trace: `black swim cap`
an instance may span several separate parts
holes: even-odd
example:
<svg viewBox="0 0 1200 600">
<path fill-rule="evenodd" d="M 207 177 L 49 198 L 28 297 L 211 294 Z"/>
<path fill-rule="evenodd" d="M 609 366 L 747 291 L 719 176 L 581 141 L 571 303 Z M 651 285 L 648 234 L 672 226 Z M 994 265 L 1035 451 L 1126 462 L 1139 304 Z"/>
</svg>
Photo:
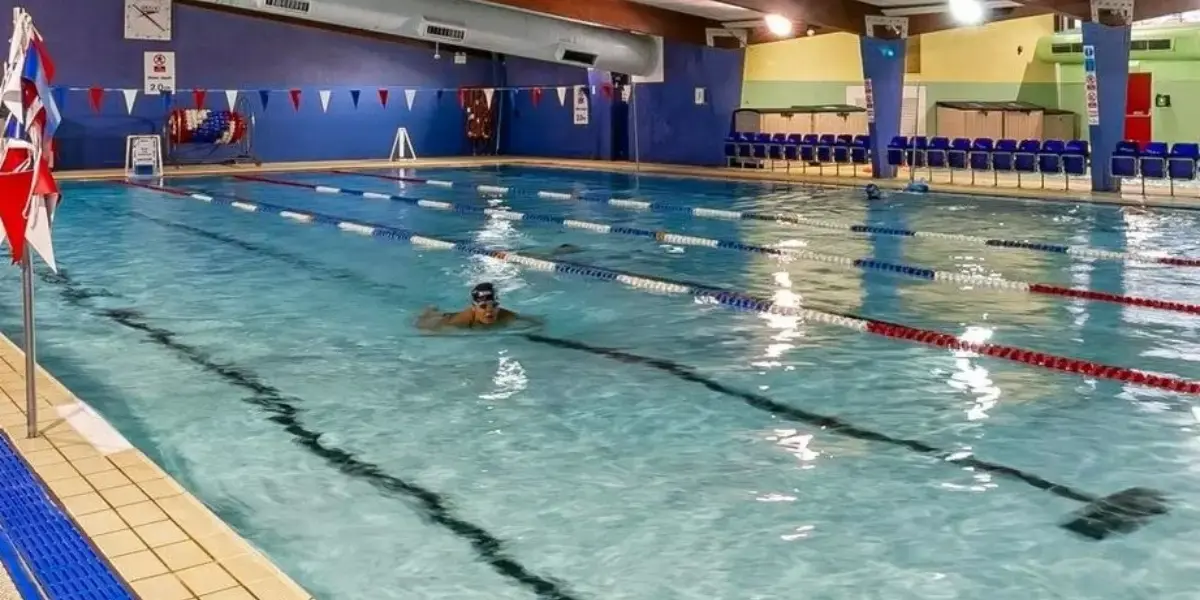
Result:
<svg viewBox="0 0 1200 600">
<path fill-rule="evenodd" d="M 485 282 L 477 285 L 470 291 L 472 300 L 477 303 L 488 301 L 495 301 L 499 298 L 493 284 L 489 282 Z"/>
</svg>

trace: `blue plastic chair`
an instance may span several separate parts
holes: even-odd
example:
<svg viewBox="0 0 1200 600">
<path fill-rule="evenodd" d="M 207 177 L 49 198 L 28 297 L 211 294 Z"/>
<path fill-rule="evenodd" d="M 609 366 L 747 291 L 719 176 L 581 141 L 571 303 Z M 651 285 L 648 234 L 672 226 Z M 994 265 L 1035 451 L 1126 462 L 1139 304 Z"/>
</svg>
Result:
<svg viewBox="0 0 1200 600">
<path fill-rule="evenodd" d="M 928 147 L 926 151 L 927 164 L 930 169 L 937 168 L 945 168 L 948 164 L 948 155 L 950 148 L 950 140 L 945 137 L 935 137 L 930 139 Z"/>
<path fill-rule="evenodd" d="M 1088 161 L 1090 157 L 1090 147 L 1087 141 L 1079 140 L 1071 140 L 1066 143 L 1063 155 L 1063 166 L 1064 170 L 1068 175 L 1083 176 L 1087 174 L 1088 168 Z"/>
<path fill-rule="evenodd" d="M 1044 140 L 1038 155 L 1038 170 L 1044 174 L 1060 174 L 1063 170 L 1062 158 L 1065 150 L 1065 143 L 1061 140 L 1049 139 L 1051 140 Z"/>
<path fill-rule="evenodd" d="M 886 157 L 888 165 L 899 167 L 905 165 L 905 150 L 909 144 L 907 136 L 895 136 L 890 141 L 887 147 L 887 153 Z"/>
<path fill-rule="evenodd" d="M 1200 160 L 1200 144 L 1187 142 L 1173 144 L 1168 159 L 1168 175 L 1171 182 L 1171 191 L 1173 195 L 1173 181 L 1190 181 L 1197 178 L 1197 160 Z"/>
<path fill-rule="evenodd" d="M 1021 175 L 1024 173 L 1036 173 L 1038 170 L 1038 156 L 1041 150 L 1041 144 L 1040 140 L 1028 139 L 1022 141 L 1018 146 L 1017 152 L 1014 155 L 1014 166 L 1018 176 L 1018 187 L 1022 187 L 1022 182 Z"/>
<path fill-rule="evenodd" d="M 819 136 L 816 134 L 804 134 L 803 141 L 800 147 L 801 160 L 805 163 L 805 167 L 811 163 L 816 162 L 816 148 L 819 142 Z"/>
<path fill-rule="evenodd" d="M 856 135 L 851 150 L 851 162 L 856 165 L 864 165 L 870 163 L 871 152 L 870 143 L 871 140 L 869 135 Z M 858 177 L 858 169 L 855 169 L 854 175 Z"/>
<path fill-rule="evenodd" d="M 786 138 L 784 149 L 784 155 L 788 171 L 790 172 L 790 163 L 795 162 L 799 160 L 799 148 L 804 137 L 799 134 L 789 134 Z"/>
<path fill-rule="evenodd" d="M 991 169 L 992 161 L 992 155 L 994 147 L 994 140 L 990 138 L 978 138 L 973 141 L 969 156 L 969 165 L 972 171 L 972 183 L 974 183 L 974 171 L 986 171 Z"/>
<path fill-rule="evenodd" d="M 1139 171 L 1143 179 L 1164 179 L 1167 175 L 1167 158 L 1169 151 L 1168 144 L 1163 142 L 1151 142 L 1143 149 L 1139 163 Z"/>
<path fill-rule="evenodd" d="M 750 158 L 753 153 L 753 149 L 755 134 L 742 132 L 744 133 L 739 134 L 741 139 L 738 155 L 741 158 Z"/>
<path fill-rule="evenodd" d="M 823 164 L 832 162 L 832 156 L 833 148 L 837 141 L 835 134 L 821 134 L 817 146 L 817 162 Z"/>
<path fill-rule="evenodd" d="M 784 147 L 786 144 L 786 134 L 780 133 L 776 133 L 771 136 L 768 148 L 768 157 L 773 161 L 782 161 L 784 158 Z M 772 164 L 772 171 L 774 167 L 774 164 Z"/>
<path fill-rule="evenodd" d="M 949 151 L 947 153 L 947 161 L 950 169 L 967 169 L 968 155 L 972 146 L 972 140 L 965 138 L 956 138 L 951 142 Z"/>
<path fill-rule="evenodd" d="M 732 166 L 734 160 L 738 154 L 738 145 L 740 141 L 740 136 L 737 134 L 732 134 L 725 138 L 724 147 L 724 152 L 727 162 L 727 166 Z"/>
<path fill-rule="evenodd" d="M 1116 177 L 1127 178 L 1139 177 L 1139 163 L 1141 154 L 1141 150 L 1138 144 L 1132 141 L 1122 141 L 1117 143 L 1110 164 L 1112 175 Z"/>
<path fill-rule="evenodd" d="M 772 135 L 768 133 L 759 133 L 754 136 L 753 151 L 753 158 L 763 160 L 768 157 L 768 152 L 772 142 Z"/>
<path fill-rule="evenodd" d="M 1011 172 L 1015 170 L 1015 154 L 1018 148 L 1018 142 L 1013 139 L 1001 139 L 997 141 L 992 154 L 992 167 L 994 172 Z"/>
<path fill-rule="evenodd" d="M 927 162 L 926 157 L 929 142 L 927 136 L 913 136 L 908 142 L 905 153 L 905 158 L 906 162 L 910 167 L 917 168 L 925 167 Z"/>
</svg>

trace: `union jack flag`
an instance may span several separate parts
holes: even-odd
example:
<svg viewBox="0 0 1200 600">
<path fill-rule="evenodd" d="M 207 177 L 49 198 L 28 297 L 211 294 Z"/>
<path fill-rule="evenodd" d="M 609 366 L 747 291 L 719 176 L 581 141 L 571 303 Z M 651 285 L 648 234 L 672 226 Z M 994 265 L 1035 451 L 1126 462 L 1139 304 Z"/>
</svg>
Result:
<svg viewBox="0 0 1200 600">
<path fill-rule="evenodd" d="M 45 47 L 42 37 L 33 25 L 28 14 L 18 8 L 14 13 L 14 31 L 0 94 L 0 101 L 7 112 L 3 136 L 0 140 L 0 221 L 3 225 L 3 236 L 8 239 L 13 261 L 18 262 L 24 255 L 27 243 L 52 269 L 56 270 L 51 234 L 51 223 L 61 195 L 53 176 L 53 136 L 62 119 L 50 87 L 55 75 L 55 67 Z"/>
</svg>

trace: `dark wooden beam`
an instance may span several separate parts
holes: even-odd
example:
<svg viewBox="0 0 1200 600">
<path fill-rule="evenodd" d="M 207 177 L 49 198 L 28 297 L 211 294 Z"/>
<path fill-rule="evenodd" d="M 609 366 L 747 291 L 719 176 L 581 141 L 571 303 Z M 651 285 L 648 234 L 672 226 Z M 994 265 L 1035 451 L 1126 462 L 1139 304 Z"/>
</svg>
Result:
<svg viewBox="0 0 1200 600">
<path fill-rule="evenodd" d="M 721 23 L 707 19 L 625 0 L 486 0 L 487 3 L 574 20 L 617 29 L 658 36 L 672 40 L 702 44 L 706 43 L 706 28 L 719 28 Z"/>
<path fill-rule="evenodd" d="M 909 36 L 913 36 L 962 27 L 962 25 L 954 21 L 948 13 L 925 14 L 912 16 L 909 21 Z M 986 23 L 999 22 L 1009 20 L 1050 14 L 1055 11 L 1046 7 L 1030 3 L 1022 6 L 1009 8 L 993 9 Z"/>
<path fill-rule="evenodd" d="M 769 14 L 773 13 L 782 15 L 798 23 L 806 23 L 841 31 L 860 34 L 865 33 L 865 17 L 869 15 L 882 15 L 882 9 L 856 0 L 720 0 L 724 3 Z"/>
</svg>

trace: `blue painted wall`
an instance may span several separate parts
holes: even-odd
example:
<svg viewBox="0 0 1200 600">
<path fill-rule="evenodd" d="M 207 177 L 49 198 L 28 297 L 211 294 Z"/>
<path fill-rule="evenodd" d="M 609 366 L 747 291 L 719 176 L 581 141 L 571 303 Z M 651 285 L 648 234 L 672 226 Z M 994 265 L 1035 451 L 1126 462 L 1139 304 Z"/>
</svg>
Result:
<svg viewBox="0 0 1200 600">
<path fill-rule="evenodd" d="M 193 108 L 192 88 L 208 89 L 208 108 L 227 108 L 224 90 L 237 88 L 255 119 L 254 153 L 265 162 L 381 158 L 388 153 L 396 127 L 407 126 L 420 156 L 469 155 L 457 90 L 462 87 L 521 87 L 517 93 L 496 92 L 499 129 L 497 154 L 606 159 L 613 154 L 612 98 L 602 92 L 610 74 L 515 57 L 494 59 L 470 56 L 466 65 L 455 65 L 448 53 L 437 59 L 425 48 L 176 4 L 173 41 L 166 43 L 123 40 L 123 0 L 26 0 L 17 3 L 29 10 L 46 39 L 59 71 L 55 85 L 81 88 L 67 93 L 63 108 L 65 122 L 58 135 L 60 169 L 121 167 L 126 134 L 160 132 L 167 112 L 161 97 L 141 95 L 145 51 L 175 51 L 179 92 L 173 97 L 175 108 Z M 637 86 L 639 156 L 645 161 L 722 165 L 721 144 L 741 90 L 743 52 L 669 43 L 665 44 L 665 82 Z M 591 106 L 588 126 L 574 126 L 571 86 L 587 85 Z M 89 106 L 87 87 L 109 88 L 98 114 Z M 120 89 L 140 90 L 133 113 L 127 113 Z M 332 98 L 327 114 L 320 109 L 319 90 L 331 90 Z M 693 101 L 695 87 L 707 88 L 708 102 L 697 107 Z M 381 107 L 376 90 L 382 85 L 391 88 L 388 107 Z M 287 90 L 301 89 L 301 107 L 294 111 Z M 412 111 L 406 107 L 403 89 L 418 89 Z M 539 106 L 533 107 L 531 87 L 544 90 Z M 566 101 L 560 104 L 555 87 L 568 86 Z M 362 91 L 357 109 L 351 104 L 351 89 Z M 270 90 L 267 108 L 260 103 L 259 90 Z M 0 0 L 0 6 L 11 11 L 15 0 Z"/>
</svg>

